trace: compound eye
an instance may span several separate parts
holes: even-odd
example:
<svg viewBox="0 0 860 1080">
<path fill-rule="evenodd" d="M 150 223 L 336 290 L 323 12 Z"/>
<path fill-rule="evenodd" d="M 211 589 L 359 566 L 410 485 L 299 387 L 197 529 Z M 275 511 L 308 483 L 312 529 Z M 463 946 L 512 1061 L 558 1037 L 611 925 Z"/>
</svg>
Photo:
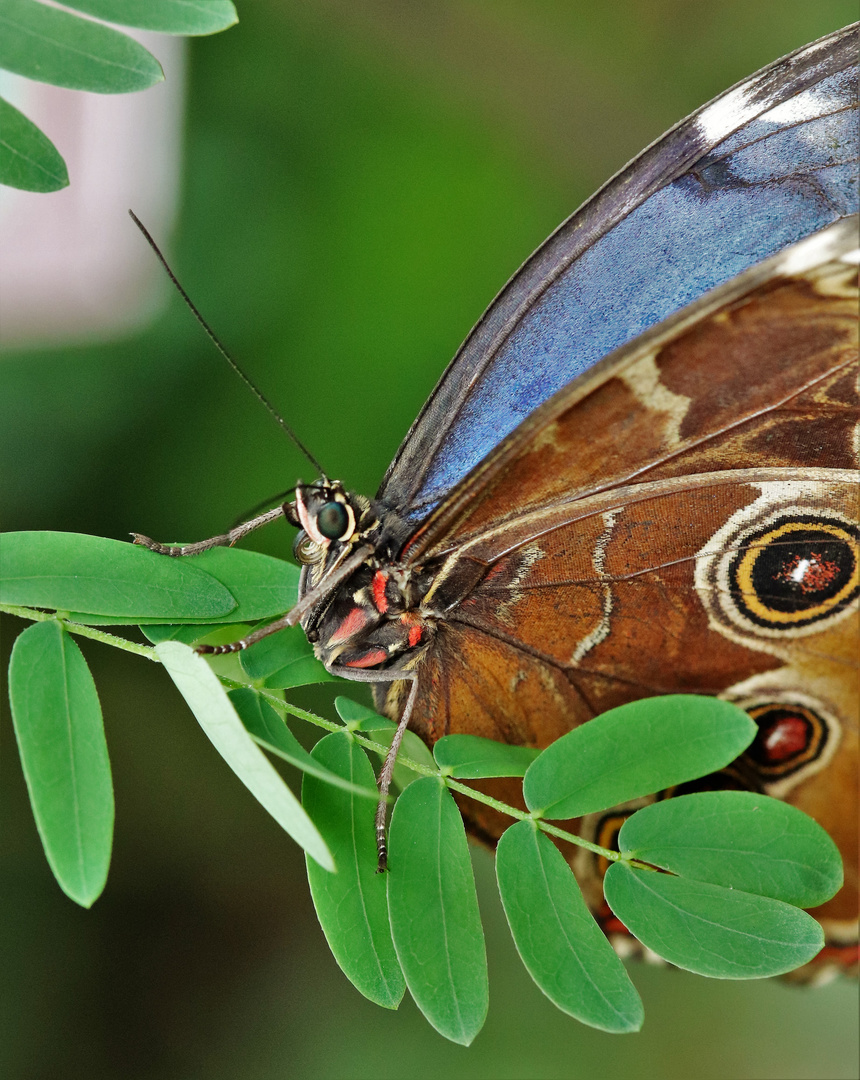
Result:
<svg viewBox="0 0 860 1080">
<path fill-rule="evenodd" d="M 293 545 L 293 554 L 297 561 L 302 564 L 308 564 L 318 561 L 321 551 L 320 546 L 302 531 L 295 538 Z"/>
<path fill-rule="evenodd" d="M 351 529 L 351 516 L 343 504 L 336 501 L 331 501 L 324 504 L 319 511 L 316 518 L 316 526 L 320 534 L 328 540 L 340 540 L 345 539 Z"/>
</svg>

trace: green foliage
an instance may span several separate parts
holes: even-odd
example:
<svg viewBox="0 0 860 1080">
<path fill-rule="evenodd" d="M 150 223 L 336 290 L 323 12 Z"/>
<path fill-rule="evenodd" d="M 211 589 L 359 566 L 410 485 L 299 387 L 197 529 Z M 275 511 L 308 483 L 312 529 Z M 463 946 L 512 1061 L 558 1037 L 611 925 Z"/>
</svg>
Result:
<svg viewBox="0 0 860 1080">
<path fill-rule="evenodd" d="M 374 805 L 343 790 L 333 790 L 316 776 L 308 774 L 304 779 L 302 789 L 303 805 L 317 825 L 335 859 L 338 873 L 330 875 L 309 856 L 307 860 L 308 877 L 315 908 L 328 943 L 339 965 L 356 988 L 370 1000 L 386 1008 L 396 1009 L 405 993 L 406 985 L 394 948 L 389 920 L 385 878 L 376 872 L 376 853 L 374 823 Z M 336 774 L 351 785 L 375 787 L 375 775 L 366 755 L 348 732 L 337 732 L 325 737 L 314 746 L 313 757 L 326 772 Z"/>
<path fill-rule="evenodd" d="M 3 535 L 3 570 L 0 582 L 0 603 L 48 607 L 68 612 L 73 620 L 93 625 L 198 622 L 247 622 L 279 615 L 295 601 L 299 572 L 287 562 L 251 552 L 224 548 L 207 551 L 193 560 L 160 556 L 143 548 L 113 540 L 80 534 L 48 532 L 22 532 Z"/>
<path fill-rule="evenodd" d="M 488 1009 L 488 982 L 486 952 L 467 840 L 462 819 L 451 795 L 440 778 L 423 777 L 409 786 L 397 800 L 391 822 L 389 844 L 388 906 L 394 945 L 410 992 L 428 1021 L 447 1039 L 469 1046 L 483 1025 Z"/>
<path fill-rule="evenodd" d="M 256 691 L 248 687 L 231 690 L 228 696 L 246 729 L 260 747 L 281 758 L 305 773 L 320 779 L 326 784 L 341 788 L 354 796 L 372 800 L 375 806 L 378 796 L 375 779 L 371 770 L 369 782 L 358 785 L 344 778 L 337 770 L 333 771 L 321 765 L 322 757 L 315 752 L 311 755 L 302 747 L 285 722 L 265 699 Z"/>
<path fill-rule="evenodd" d="M 106 881 L 110 859 L 114 817 L 113 788 L 101 710 L 94 682 L 79 648 L 57 622 L 42 622 L 30 627 L 16 639 L 10 662 L 9 688 L 18 745 L 36 822 L 49 864 L 63 891 L 76 902 L 88 908 L 99 897 Z"/>
<path fill-rule="evenodd" d="M 342 725 L 300 711 L 283 701 L 283 687 L 330 679 L 297 628 L 277 634 L 248 650 L 240 666 L 233 655 L 205 661 L 188 647 L 191 642 L 235 640 L 259 620 L 278 615 L 296 599 L 297 571 L 276 559 L 230 549 L 214 549 L 190 560 L 165 558 L 129 544 L 74 534 L 25 533 L 4 535 L 0 594 L 6 610 L 36 620 L 14 646 L 10 671 L 10 696 L 24 770 L 46 856 L 62 888 L 80 904 L 92 904 L 106 881 L 113 816 L 110 775 L 99 706 L 92 679 L 69 630 L 161 661 L 221 757 L 305 852 L 314 905 L 336 960 L 362 994 L 387 1008 L 396 1008 L 406 987 L 432 1025 L 454 1043 L 471 1044 L 487 1011 L 487 964 L 467 841 L 452 791 L 517 819 L 498 844 L 497 871 L 500 894 L 517 948 L 534 981 L 561 1010 L 604 1032 L 636 1031 L 642 1025 L 642 1005 L 620 961 L 588 910 L 568 863 L 552 839 L 586 847 L 609 861 L 604 896 L 616 916 L 644 945 L 673 964 L 710 977 L 748 979 L 784 972 L 810 960 L 824 944 L 820 925 L 800 908 L 824 903 L 842 884 L 837 847 L 815 822 L 785 803 L 749 792 L 718 791 L 661 800 L 628 817 L 619 835 L 619 851 L 606 850 L 547 822 L 604 810 L 723 768 L 747 748 L 757 729 L 746 713 L 729 703 L 697 695 L 653 698 L 613 709 L 540 751 L 461 735 L 440 739 L 432 754 L 415 734 L 407 731 L 395 771 L 398 796 L 390 819 L 388 875 L 377 874 L 373 820 L 377 796 L 371 755 L 384 756 L 396 726 L 369 708 L 342 697 L 335 702 Z M 492 776 L 523 777 L 524 813 L 460 782 Z M 289 729 L 283 714 L 292 712 L 333 733 L 307 752 Z M 156 644 L 154 650 L 97 629 L 106 623 L 137 623 Z M 302 806 L 263 752 L 279 757 L 303 772 Z"/>
<path fill-rule="evenodd" d="M 750 792 L 708 791 L 657 802 L 639 811 L 624 823 L 617 839 L 623 857 L 644 862 L 687 878 L 773 898 L 800 907 L 813 907 L 825 902 L 841 887 L 843 880 L 841 861 L 835 844 L 817 822 L 794 806 Z"/>
<path fill-rule="evenodd" d="M 193 36 L 207 35 L 227 29 L 239 20 L 232 0 L 143 0 L 84 0 L 63 0 L 64 5 L 109 22 L 170 34 Z"/>
<path fill-rule="evenodd" d="M 508 745 L 480 737 L 467 735 L 448 735 L 437 741 L 433 749 L 434 760 L 445 774 L 460 779 L 473 779 L 504 776 L 517 777 L 523 776 L 528 768 L 538 755 L 538 751 L 532 748 Z"/>
<path fill-rule="evenodd" d="M 709 977 L 739 979 L 760 978 L 784 973 L 812 959 L 824 945 L 823 931 L 815 919 L 800 909 L 773 899 L 634 867 L 620 861 L 609 868 L 604 881 L 604 892 L 611 909 L 643 944 L 674 965 Z"/>
<path fill-rule="evenodd" d="M 0 182 L 16 188 L 37 192 L 48 192 L 58 190 L 69 184 L 68 173 L 62 157 L 48 138 L 40 129 L 9 103 L 0 98 L 0 172 Z"/>
<path fill-rule="evenodd" d="M 0 0 L 0 68 L 19 75 L 69 89 L 110 94 L 144 90 L 165 78 L 158 60 L 135 40 L 117 30 L 34 0 Z M 94 0 L 69 0 L 64 4 L 110 22 L 174 34 L 195 35 L 213 33 L 233 25 L 238 17 L 230 0 L 207 0 L 203 4 L 190 0 Z M 62 189 L 69 181 L 64 161 L 52 142 L 35 125 L 5 101 L 0 101 L 0 183 L 32 191 L 47 192 Z"/>
<path fill-rule="evenodd" d="M 622 963 L 588 909 L 572 871 L 559 850 L 532 822 L 522 821 L 507 829 L 499 842 L 496 855 L 496 869 L 501 898 L 517 949 L 532 978 L 556 1006 L 590 1026 L 616 1034 L 640 1030 L 644 1017 L 643 1005 Z"/>
<path fill-rule="evenodd" d="M 588 724 L 577 728 L 555 742 L 526 771 L 523 788 L 528 809 L 543 818 L 566 819 L 592 813 L 715 771 L 732 762 L 754 738 L 757 728 L 749 716 L 735 705 L 713 698 L 685 695 L 651 698 L 618 707 L 603 714 L 600 725 Z"/>
<path fill-rule="evenodd" d="M 220 681 L 204 660 L 182 643 L 164 642 L 156 646 L 157 655 L 212 743 L 227 763 L 249 790 L 293 839 L 326 869 L 334 870 L 334 863 L 322 837 L 295 797 L 246 730 Z"/>
<path fill-rule="evenodd" d="M 280 689 L 335 680 L 315 658 L 312 647 L 299 626 L 287 628 L 257 642 L 240 655 L 240 663 L 246 673 L 258 686 Z"/>
<path fill-rule="evenodd" d="M 335 701 L 335 708 L 349 731 L 361 733 L 378 745 L 380 750 L 378 757 L 381 762 L 396 730 L 396 725 L 389 718 L 380 716 L 371 709 L 344 697 L 338 697 Z M 417 773 L 405 763 L 408 761 L 435 773 L 436 765 L 433 755 L 422 740 L 413 732 L 407 730 L 404 735 L 393 775 L 394 786 L 402 790 L 416 779 Z"/>
<path fill-rule="evenodd" d="M 149 52 L 131 38 L 113 29 L 32 0 L 0 0 L 0 66 L 11 72 L 62 87 L 99 93 L 122 93 L 146 89 L 164 79 L 160 64 Z"/>
</svg>

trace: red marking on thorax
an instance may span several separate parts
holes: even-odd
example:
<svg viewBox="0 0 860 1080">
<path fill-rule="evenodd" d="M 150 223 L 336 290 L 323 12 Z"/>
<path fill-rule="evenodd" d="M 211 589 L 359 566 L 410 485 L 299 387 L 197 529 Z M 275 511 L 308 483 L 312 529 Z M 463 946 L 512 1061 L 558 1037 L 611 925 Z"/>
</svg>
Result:
<svg viewBox="0 0 860 1080">
<path fill-rule="evenodd" d="M 375 649 L 354 660 L 346 661 L 345 666 L 353 668 L 367 668 L 375 666 L 385 661 L 388 657 L 388 653 L 383 649 Z"/>
<path fill-rule="evenodd" d="M 410 648 L 414 648 L 420 641 L 423 635 L 423 622 L 421 618 L 417 613 L 411 612 L 404 612 L 400 617 L 401 624 L 408 627 L 407 641 Z"/>
<path fill-rule="evenodd" d="M 374 603 L 378 611 L 383 615 L 389 607 L 385 591 L 388 579 L 388 575 L 383 570 L 377 570 L 373 577 L 371 586 Z"/>
<path fill-rule="evenodd" d="M 367 614 L 359 607 L 357 606 L 352 608 L 348 615 L 344 618 L 330 639 L 330 645 L 340 644 L 348 640 L 360 631 L 369 621 Z"/>
</svg>

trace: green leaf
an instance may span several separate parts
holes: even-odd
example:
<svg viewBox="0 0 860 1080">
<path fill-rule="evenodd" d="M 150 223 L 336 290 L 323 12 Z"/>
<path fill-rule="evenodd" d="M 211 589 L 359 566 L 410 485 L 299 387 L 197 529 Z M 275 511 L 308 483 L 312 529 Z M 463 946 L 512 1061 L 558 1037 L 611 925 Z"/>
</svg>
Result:
<svg viewBox="0 0 860 1080">
<path fill-rule="evenodd" d="M 707 791 L 661 801 L 639 810 L 625 821 L 618 838 L 622 855 L 669 870 L 683 877 L 769 897 L 806 908 L 822 904 L 837 892 L 843 881 L 842 864 L 838 848 L 821 826 L 800 810 L 784 802 L 748 791 Z"/>
<path fill-rule="evenodd" d="M 61 0 L 64 6 L 72 8 L 109 22 L 165 33 L 193 36 L 211 34 L 224 30 L 239 21 L 236 10 L 231 0 L 142 0 L 94 0 Z"/>
<path fill-rule="evenodd" d="M 455 734 L 442 737 L 433 746 L 433 755 L 439 767 L 455 778 L 470 779 L 493 777 L 519 777 L 524 775 L 528 767 L 539 756 L 539 750 L 521 746 L 514 746 L 478 736 Z"/>
<path fill-rule="evenodd" d="M 405 991 L 405 981 L 395 953 L 389 923 L 385 876 L 376 872 L 377 857 L 374 822 L 375 806 L 366 800 L 333 788 L 311 774 L 303 780 L 302 798 L 305 808 L 315 822 L 333 855 L 338 868 L 337 874 L 326 873 L 310 856 L 306 861 L 311 892 L 319 920 L 335 959 L 355 987 L 371 1001 L 390 1009 L 397 1008 Z M 374 772 L 366 756 L 347 732 L 336 732 L 325 737 L 314 747 L 313 756 L 322 772 L 336 774 L 352 787 L 375 786 Z"/>
<path fill-rule="evenodd" d="M 50 867 L 64 892 L 83 907 L 90 907 L 105 886 L 110 859 L 114 817 L 113 787 L 101 711 L 95 685 L 81 651 L 56 621 L 45 621 L 30 626 L 15 641 L 10 662 L 9 689 L 13 717 L 23 768 L 37 825 Z"/>
<path fill-rule="evenodd" d="M 235 599 L 236 605 L 223 620 L 232 623 L 251 623 L 281 615 L 294 605 L 297 597 L 299 572 L 295 566 L 282 560 L 254 552 L 236 548 L 218 547 L 195 556 L 179 557 L 154 556 L 160 560 L 184 563 L 206 573 L 226 587 Z M 82 615 L 79 620 L 95 624 L 90 615 Z M 242 636 L 238 628 L 233 636 L 224 638 L 224 642 Z M 102 625 L 107 620 L 101 619 L 97 622 Z"/>
<path fill-rule="evenodd" d="M 62 157 L 48 137 L 31 121 L 9 103 L 0 98 L 0 183 L 19 189 L 37 192 L 50 192 L 60 190 L 69 184 L 67 169 Z"/>
<path fill-rule="evenodd" d="M 73 89 L 104 93 L 121 93 L 145 89 L 163 80 L 164 76 L 159 62 L 141 45 L 124 34 L 105 26 L 32 0 L 0 0 L 0 67 L 35 80 Z"/>
<path fill-rule="evenodd" d="M 222 583 L 236 599 L 238 606 L 230 615 L 229 622 L 252 622 L 284 614 L 296 604 L 300 570 L 289 562 L 259 553 L 238 548 L 216 547 L 198 555 L 181 558 L 171 558 L 170 561 L 189 562 Z M 169 557 L 155 556 L 161 560 Z"/>
<path fill-rule="evenodd" d="M 758 728 L 740 707 L 709 696 L 673 695 L 640 700 L 611 710 L 577 728 L 550 745 L 526 771 L 523 789 L 528 808 L 546 818 L 565 819 L 590 814 L 720 769 L 736 758 L 752 741 Z"/>
<path fill-rule="evenodd" d="M 146 623 L 139 626 L 141 631 L 154 645 L 167 640 L 179 641 L 187 645 L 208 644 L 227 644 L 240 638 L 252 628 L 247 623 L 207 624 L 188 623 L 172 624 L 150 624 Z"/>
<path fill-rule="evenodd" d="M 610 866 L 604 879 L 604 895 L 613 912 L 643 944 L 676 966 L 713 978 L 750 979 L 782 974 L 810 961 L 825 943 L 821 925 L 804 911 L 782 901 L 647 870 L 638 870 L 618 861 Z"/>
<path fill-rule="evenodd" d="M 389 837 L 388 903 L 394 943 L 406 983 L 419 1008 L 434 1028 L 453 1042 L 468 1046 L 483 1026 L 489 1004 L 486 953 L 467 841 L 462 818 L 450 793 L 439 778 L 423 777 L 408 786 L 395 803 Z"/>
<path fill-rule="evenodd" d="M 351 731 L 362 731 L 380 729 L 388 727 L 395 728 L 396 726 L 391 720 L 378 714 L 371 708 L 343 696 L 338 696 L 335 700 L 335 707 L 340 717 Z"/>
<path fill-rule="evenodd" d="M 317 830 L 293 794 L 246 730 L 219 680 L 203 659 L 182 643 L 167 641 L 156 646 L 155 651 L 210 740 L 227 763 L 254 796 L 297 843 L 327 869 L 335 869 L 331 855 Z"/>
<path fill-rule="evenodd" d="M 194 556 L 172 557 L 145 552 L 160 561 L 181 564 L 206 573 L 226 587 L 235 600 L 235 605 L 222 620 L 232 623 L 249 623 L 281 615 L 294 605 L 297 595 L 299 571 L 291 564 L 276 558 L 237 548 L 218 547 Z M 72 615 L 76 620 L 92 625 L 128 624 L 129 618 L 74 611 Z M 139 625 L 156 624 L 156 619 L 140 617 L 137 621 Z M 234 640 L 241 634 L 237 631 L 234 637 L 225 640 Z M 183 621 L 192 621 L 183 616 Z"/>
<path fill-rule="evenodd" d="M 293 626 L 277 632 L 259 641 L 240 654 L 240 662 L 244 671 L 257 685 L 269 688 L 287 688 L 330 681 L 337 681 L 337 677 L 329 673 L 320 661 L 314 656 L 313 649 L 300 626 Z"/>
<path fill-rule="evenodd" d="M 589 911 L 568 864 L 556 846 L 530 821 L 521 821 L 504 831 L 497 847 L 496 870 L 503 906 L 519 953 L 533 980 L 557 1007 L 592 1027 L 616 1033 L 640 1030 L 644 1017 L 642 1002 L 623 965 Z"/>
<path fill-rule="evenodd" d="M 73 611 L 90 611 L 98 615 L 127 617 L 128 622 L 146 618 L 167 622 L 184 618 L 214 619 L 238 610 L 236 602 L 229 591 L 209 574 L 187 564 L 187 560 L 158 556 L 137 546 L 108 539 L 80 534 L 52 532 L 3 533 L 0 575 L 0 602 Z"/>
<path fill-rule="evenodd" d="M 329 784 L 346 789 L 356 796 L 371 800 L 375 809 L 379 796 L 375 780 L 371 778 L 371 783 L 361 788 L 349 784 L 338 775 L 322 767 L 317 759 L 304 749 L 272 706 L 251 688 L 238 688 L 228 692 L 228 696 L 247 730 L 258 744 L 271 753 L 275 754 L 304 772 L 314 775 Z"/>
<path fill-rule="evenodd" d="M 393 721 L 376 713 L 368 707 L 355 702 L 340 695 L 335 701 L 335 706 L 341 718 L 350 730 L 360 732 L 368 738 L 386 747 L 390 746 L 397 726 Z M 407 730 L 404 735 L 397 760 L 407 758 L 436 771 L 436 764 L 429 749 L 416 733 Z M 402 790 L 411 784 L 419 775 L 405 765 L 395 764 L 393 775 L 393 783 Z"/>
</svg>

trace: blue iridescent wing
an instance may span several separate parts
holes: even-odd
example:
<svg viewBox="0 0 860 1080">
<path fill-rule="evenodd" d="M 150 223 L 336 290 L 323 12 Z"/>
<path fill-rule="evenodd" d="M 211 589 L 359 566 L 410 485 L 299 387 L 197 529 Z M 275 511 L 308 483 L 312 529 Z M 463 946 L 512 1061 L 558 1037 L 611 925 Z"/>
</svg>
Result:
<svg viewBox="0 0 860 1080">
<path fill-rule="evenodd" d="M 607 354 L 714 288 L 774 253 L 858 209 L 857 172 L 857 67 L 858 25 L 854 25 L 813 43 L 763 69 L 685 119 L 631 162 L 556 231 L 503 289 L 454 358 L 404 441 L 381 486 L 378 498 L 408 520 L 419 522 L 474 467 L 544 401 Z"/>
</svg>

